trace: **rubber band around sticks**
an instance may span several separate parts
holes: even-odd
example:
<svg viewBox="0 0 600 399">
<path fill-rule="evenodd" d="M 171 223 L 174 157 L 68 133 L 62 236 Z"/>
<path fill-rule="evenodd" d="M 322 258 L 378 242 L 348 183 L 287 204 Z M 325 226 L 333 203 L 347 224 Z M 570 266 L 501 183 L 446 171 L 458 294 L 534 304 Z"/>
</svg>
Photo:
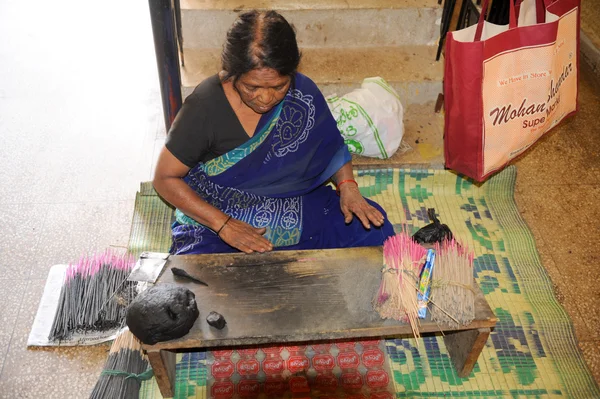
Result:
<svg viewBox="0 0 600 399">
<path fill-rule="evenodd" d="M 140 374 L 129 373 L 124 371 L 118 370 L 103 370 L 100 375 L 119 376 L 124 376 L 126 380 L 131 378 L 137 380 L 138 382 L 142 382 L 150 379 L 154 376 L 153 369 L 149 368 L 144 372 Z"/>
<path fill-rule="evenodd" d="M 384 267 L 383 273 L 389 272 L 392 273 L 392 272 L 396 273 L 399 271 L 401 271 L 408 276 L 414 278 L 417 282 L 411 284 L 409 281 L 409 285 L 416 290 L 418 290 L 416 284 L 418 281 L 418 280 L 413 272 L 407 269 L 402 269 L 386 268 Z M 435 306 L 455 322 L 460 325 L 464 325 L 458 321 L 455 317 L 448 312 L 441 306 L 430 299 L 428 299 L 426 303 L 430 303 Z M 474 294 L 475 290 L 473 288 L 459 283 L 454 283 L 449 281 L 442 284 L 438 283 L 437 287 L 443 287 L 441 286 L 451 285 L 460 286 L 466 289 L 471 290 Z M 434 285 L 431 286 L 434 288 Z"/>
</svg>

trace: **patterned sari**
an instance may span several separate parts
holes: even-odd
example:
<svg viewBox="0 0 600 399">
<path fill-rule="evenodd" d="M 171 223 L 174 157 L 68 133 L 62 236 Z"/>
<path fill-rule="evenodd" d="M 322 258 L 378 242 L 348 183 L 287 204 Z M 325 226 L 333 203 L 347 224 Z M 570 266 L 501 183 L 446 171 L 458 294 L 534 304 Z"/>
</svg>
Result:
<svg viewBox="0 0 600 399">
<path fill-rule="evenodd" d="M 242 145 L 217 158 L 193 167 L 183 179 L 202 199 L 234 218 L 245 222 L 255 227 L 268 229 L 265 236 L 276 249 L 315 249 L 381 245 L 386 238 L 393 234 L 393 228 L 387 219 L 384 226 L 365 229 L 357 218 L 347 225 L 340 209 L 340 199 L 332 188 L 324 184 L 351 158 L 323 96 L 310 78 L 298 73 L 284 100 L 261 117 L 253 137 Z M 172 254 L 221 253 L 238 251 L 223 241 L 210 229 L 176 210 L 176 220 L 172 227 L 173 242 L 171 250 Z M 378 204 L 368 201 L 374 206 L 385 214 Z"/>
</svg>

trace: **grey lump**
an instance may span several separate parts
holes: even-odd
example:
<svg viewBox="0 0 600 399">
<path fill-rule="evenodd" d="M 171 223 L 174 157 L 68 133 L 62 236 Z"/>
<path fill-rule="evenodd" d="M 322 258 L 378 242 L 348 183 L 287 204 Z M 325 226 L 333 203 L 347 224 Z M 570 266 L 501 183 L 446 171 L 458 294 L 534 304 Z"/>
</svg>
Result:
<svg viewBox="0 0 600 399">
<path fill-rule="evenodd" d="M 180 286 L 168 284 L 159 284 L 148 289 L 138 295 L 127 310 L 126 322 L 131 332 L 141 341 L 145 344 L 152 345 L 158 342 L 166 341 L 179 338 L 187 334 L 195 322 L 199 315 L 194 293 L 186 288 Z"/>
</svg>

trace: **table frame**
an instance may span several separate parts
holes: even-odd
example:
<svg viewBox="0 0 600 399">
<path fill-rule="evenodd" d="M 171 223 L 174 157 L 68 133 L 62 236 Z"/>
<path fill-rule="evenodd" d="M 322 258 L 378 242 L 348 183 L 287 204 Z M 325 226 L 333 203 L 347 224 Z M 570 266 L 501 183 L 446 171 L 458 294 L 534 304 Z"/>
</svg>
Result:
<svg viewBox="0 0 600 399">
<path fill-rule="evenodd" d="M 366 284 L 375 294 L 382 265 L 382 246 L 344 249 L 299 251 L 283 251 L 257 255 L 233 254 L 218 254 L 171 256 L 157 284 L 181 284 L 196 293 L 201 315 L 188 335 L 179 339 L 142 346 L 147 354 L 162 396 L 168 398 L 174 395 L 176 352 L 205 348 L 232 348 L 251 345 L 284 344 L 342 339 L 375 338 L 412 336 L 411 326 L 406 323 L 381 319 L 375 311 L 363 304 L 357 308 L 351 295 L 343 299 L 339 290 L 347 290 L 354 277 L 345 275 L 346 270 L 362 272 L 359 284 Z M 421 322 L 420 334 L 443 333 L 447 351 L 460 377 L 467 377 L 471 372 L 497 320 L 476 283 L 475 320 L 467 326 L 448 328 L 427 319 Z M 282 290 L 296 281 L 306 281 L 300 288 L 307 291 L 291 298 L 282 294 L 283 305 L 270 313 L 269 295 L 259 298 L 253 303 L 239 304 L 242 308 L 221 332 L 209 326 L 204 318 L 215 307 L 221 307 L 220 312 L 228 319 L 228 309 L 233 312 L 233 305 L 242 298 L 254 298 L 261 284 L 273 288 L 273 282 L 280 282 Z M 301 309 L 303 324 L 287 313 L 298 306 L 315 307 L 308 302 L 314 294 L 315 281 L 327 281 L 317 288 L 319 293 L 327 298 L 321 306 L 326 311 L 341 313 L 346 305 L 348 315 L 340 314 L 328 325 L 303 328 L 316 318 L 320 309 Z M 170 267 L 179 267 L 208 282 L 209 288 L 175 278 L 170 271 Z M 267 310 L 243 312 L 263 305 Z M 280 332 L 272 326 L 273 320 L 279 320 Z M 250 280 L 241 283 L 236 280 Z"/>
</svg>

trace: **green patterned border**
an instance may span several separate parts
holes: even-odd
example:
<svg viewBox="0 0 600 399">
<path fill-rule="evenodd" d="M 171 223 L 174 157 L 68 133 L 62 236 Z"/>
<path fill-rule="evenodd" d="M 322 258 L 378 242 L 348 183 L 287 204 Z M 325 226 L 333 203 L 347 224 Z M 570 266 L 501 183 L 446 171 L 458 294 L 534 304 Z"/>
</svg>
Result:
<svg viewBox="0 0 600 399">
<path fill-rule="evenodd" d="M 572 321 L 554 295 L 551 281 L 540 260 L 532 233 L 521 216 L 514 198 L 514 189 L 516 181 L 516 167 L 509 167 L 510 173 L 500 173 L 487 184 L 488 207 L 505 234 L 506 248 L 517 266 L 515 275 L 520 284 L 523 294 L 536 312 L 535 321 L 545 336 L 545 349 L 555 360 L 554 364 L 571 398 L 600 398 L 600 391 L 581 354 L 577 342 Z"/>
</svg>

